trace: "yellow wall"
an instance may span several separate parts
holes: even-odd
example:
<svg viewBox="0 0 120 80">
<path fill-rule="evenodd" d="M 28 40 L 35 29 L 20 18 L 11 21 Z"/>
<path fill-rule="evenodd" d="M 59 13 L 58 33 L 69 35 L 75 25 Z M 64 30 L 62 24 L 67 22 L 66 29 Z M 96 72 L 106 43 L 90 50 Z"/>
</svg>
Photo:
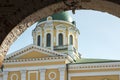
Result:
<svg viewBox="0 0 120 80">
<path fill-rule="evenodd" d="M 103 76 L 86 76 L 84 77 L 80 76 L 76 77 L 72 77 L 71 80 L 119 80 L 119 76 L 117 75 L 107 75 Z"/>
<path fill-rule="evenodd" d="M 21 76 L 20 71 L 16 71 L 12 72 L 9 72 L 8 75 L 8 80 L 11 80 L 11 76 L 15 74 L 18 75 L 18 80 L 21 80 Z M 16 76 L 13 76 L 13 80 L 16 80 Z"/>
<path fill-rule="evenodd" d="M 50 80 L 49 77 L 48 77 L 50 73 L 50 72 L 54 72 L 56 74 L 56 78 L 55 79 L 55 80 L 59 80 L 60 78 L 60 74 L 58 69 L 49 69 L 47 70 L 46 71 L 45 80 Z M 50 75 L 52 79 L 53 77 L 54 79 L 55 75 L 54 74 L 52 74 Z"/>
<path fill-rule="evenodd" d="M 40 52 L 33 51 L 31 52 L 21 56 L 18 58 L 16 59 L 24 59 L 35 58 L 39 58 L 48 57 L 50 55 Z"/>
</svg>

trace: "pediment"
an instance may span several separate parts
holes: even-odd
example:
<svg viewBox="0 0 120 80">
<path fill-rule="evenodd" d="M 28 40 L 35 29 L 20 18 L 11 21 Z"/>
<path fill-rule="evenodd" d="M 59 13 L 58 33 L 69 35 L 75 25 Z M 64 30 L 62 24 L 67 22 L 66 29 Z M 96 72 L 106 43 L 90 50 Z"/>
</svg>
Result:
<svg viewBox="0 0 120 80">
<path fill-rule="evenodd" d="M 22 49 L 8 55 L 7 55 L 5 59 L 8 60 L 21 59 L 25 59 L 38 58 L 42 58 L 56 56 L 61 56 L 60 53 L 56 52 L 57 51 L 48 50 L 48 49 L 37 46 L 33 45 L 30 45 Z"/>
<path fill-rule="evenodd" d="M 14 58 L 21 59 L 25 59 L 36 58 L 40 58 L 49 57 L 53 55 L 45 54 L 44 52 L 32 51 L 30 52 L 28 52 L 28 53 L 17 56 Z"/>
</svg>

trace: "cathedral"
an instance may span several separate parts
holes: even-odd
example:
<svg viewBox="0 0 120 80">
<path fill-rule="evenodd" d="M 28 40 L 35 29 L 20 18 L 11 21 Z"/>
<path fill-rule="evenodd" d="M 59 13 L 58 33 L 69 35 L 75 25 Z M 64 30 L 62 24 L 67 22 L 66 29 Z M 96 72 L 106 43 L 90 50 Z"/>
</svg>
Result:
<svg viewBox="0 0 120 80">
<path fill-rule="evenodd" d="M 29 45 L 17 51 L 7 55 L 4 61 L 4 67 L 3 71 L 0 72 L 0 80 L 120 80 L 120 61 L 118 60 L 97 59 L 93 59 L 81 58 L 81 54 L 78 51 L 79 46 L 78 45 L 78 36 L 80 35 L 80 31 L 77 28 L 75 24 L 75 23 L 67 12 L 60 12 L 43 19 L 37 22 L 37 24 L 35 28 L 32 32 L 33 40 L 33 44 L 31 45 Z"/>
</svg>

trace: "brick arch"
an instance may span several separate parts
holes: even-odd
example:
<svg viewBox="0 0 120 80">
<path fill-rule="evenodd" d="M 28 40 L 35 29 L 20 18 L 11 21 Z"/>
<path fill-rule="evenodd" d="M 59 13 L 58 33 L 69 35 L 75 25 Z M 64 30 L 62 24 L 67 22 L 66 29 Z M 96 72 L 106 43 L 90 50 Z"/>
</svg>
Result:
<svg viewBox="0 0 120 80">
<path fill-rule="evenodd" d="M 41 1 L 41 6 L 39 6 L 40 3 L 38 2 L 34 2 L 33 6 L 31 3 L 32 3 L 31 0 L 27 0 L 30 2 L 29 3 L 31 4 L 23 6 L 23 9 L 19 8 L 12 14 L 14 15 L 8 16 L 4 18 L 4 16 L 1 17 L 3 21 L 1 21 L 0 26 L 2 26 L 2 28 L 0 28 L 2 34 L 0 36 L 1 37 L 0 44 L 1 44 L 0 49 L 0 65 L 2 60 L 3 59 L 6 54 L 10 46 L 17 38 L 18 37 L 23 33 L 26 29 L 37 21 L 54 13 L 65 10 L 69 10 L 72 8 L 70 8 L 64 4 L 62 0 L 51 0 L 51 2 L 48 1 L 50 0 L 43 0 Z M 115 3 L 114 0 L 80 0 L 83 2 L 78 3 L 78 5 L 77 9 L 88 9 L 86 10 L 90 9 L 104 12 L 107 12 L 118 17 L 120 17 L 120 0 L 117 0 Z M 28 1 L 26 0 L 24 0 L 22 1 Z M 24 2 L 22 2 L 23 5 Z M 5 32 L 6 30 L 6 34 Z M 47 2 L 49 3 L 46 3 Z M 42 4 L 43 3 L 45 4 Z M 11 28 L 8 28 L 9 27 Z"/>
</svg>

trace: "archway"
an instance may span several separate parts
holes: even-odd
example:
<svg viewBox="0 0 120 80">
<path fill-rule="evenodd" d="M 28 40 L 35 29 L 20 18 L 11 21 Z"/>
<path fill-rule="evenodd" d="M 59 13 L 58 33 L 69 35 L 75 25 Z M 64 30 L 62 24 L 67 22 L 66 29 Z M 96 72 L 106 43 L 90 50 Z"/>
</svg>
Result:
<svg viewBox="0 0 120 80">
<path fill-rule="evenodd" d="M 0 36 L 5 36 L 1 38 L 1 41 L 0 52 L 1 53 L 0 58 L 1 58 L 0 63 L 4 58 L 4 57 L 6 54 L 11 44 L 16 40 L 18 36 L 22 33 L 30 26 L 35 22 L 38 20 L 43 18 L 47 16 L 60 11 L 72 9 L 70 8 L 63 3 L 63 1 L 58 1 L 54 0 L 56 1 L 52 0 L 54 1 L 50 3 L 42 6 L 43 7 L 40 7 L 32 5 L 30 6 L 37 9 L 35 11 L 31 11 L 31 13 L 22 14 L 22 13 L 26 13 L 24 11 L 26 10 L 27 11 L 28 8 L 25 8 L 21 14 L 21 16 L 17 16 L 17 18 L 16 22 L 11 24 L 14 24 L 14 26 L 12 25 L 8 25 L 11 26 L 13 27 L 4 34 L 0 34 L 2 35 Z M 78 9 L 82 9 L 80 8 L 87 9 L 97 10 L 100 11 L 107 12 L 113 15 L 120 17 L 120 7 L 119 3 L 120 1 L 115 2 L 112 0 L 84 0 L 86 1 L 82 0 L 81 1 L 78 5 L 78 6 L 82 6 L 83 7 L 78 7 Z M 14 20 L 16 17 L 13 17 L 13 18 L 14 22 L 16 20 Z M 3 29 L 3 33 L 4 33 L 4 29 L 2 27 L 1 31 Z M 8 27 L 4 28 L 7 29 L 7 28 Z M 13 19 L 8 19 L 11 20 Z"/>
</svg>

